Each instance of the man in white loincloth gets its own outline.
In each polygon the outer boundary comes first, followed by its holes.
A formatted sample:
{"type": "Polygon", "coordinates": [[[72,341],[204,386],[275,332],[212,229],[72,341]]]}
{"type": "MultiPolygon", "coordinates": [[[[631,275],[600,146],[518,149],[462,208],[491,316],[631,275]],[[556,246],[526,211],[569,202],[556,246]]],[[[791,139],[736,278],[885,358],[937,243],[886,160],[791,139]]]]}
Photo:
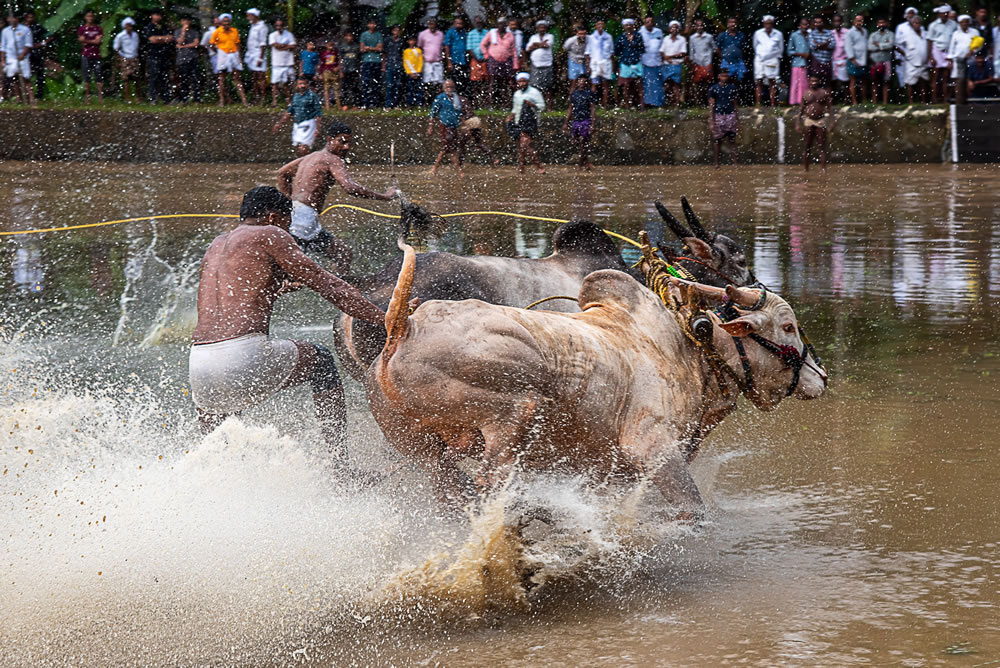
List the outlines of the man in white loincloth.
{"type": "Polygon", "coordinates": [[[294,35],[285,28],[285,21],[279,18],[274,22],[275,30],[271,32],[267,42],[271,48],[271,72],[272,106],[277,106],[279,89],[286,99],[290,99],[290,88],[295,79],[295,53],[297,45],[294,35]]]}
{"type": "Polygon", "coordinates": [[[297,154],[302,157],[309,153],[315,140],[322,111],[322,103],[319,97],[310,87],[310,80],[304,76],[300,76],[296,81],[296,92],[284,114],[272,130],[277,133],[288,120],[293,120],[292,135],[292,144],[297,154]]]}
{"type": "Polygon", "coordinates": [[[301,247],[308,252],[322,252],[334,261],[340,273],[347,271],[352,260],[352,251],[346,243],[334,237],[319,224],[319,215],[330,189],[336,182],[350,195],[361,198],[388,201],[397,196],[398,190],[393,186],[383,193],[374,192],[355,182],[348,173],[344,159],[351,150],[352,130],[346,123],[334,120],[327,128],[327,143],[323,148],[286,164],[278,170],[278,189],[293,199],[292,223],[290,231],[301,247]]]}
{"type": "Polygon", "coordinates": [[[372,323],[382,323],[385,313],[364,298],[358,290],[317,265],[301,250],[287,230],[291,222],[292,201],[272,186],[259,186],[246,193],[241,204],[239,226],[213,240],[202,260],[197,302],[198,320],[192,338],[189,362],[189,377],[192,395],[203,431],[211,431],[227,417],[260,403],[281,389],[307,382],[311,384],[316,413],[331,453],[343,459],[346,413],[343,390],[331,351],[319,344],[268,337],[273,304],[281,294],[305,285],[348,314],[372,323]]]}

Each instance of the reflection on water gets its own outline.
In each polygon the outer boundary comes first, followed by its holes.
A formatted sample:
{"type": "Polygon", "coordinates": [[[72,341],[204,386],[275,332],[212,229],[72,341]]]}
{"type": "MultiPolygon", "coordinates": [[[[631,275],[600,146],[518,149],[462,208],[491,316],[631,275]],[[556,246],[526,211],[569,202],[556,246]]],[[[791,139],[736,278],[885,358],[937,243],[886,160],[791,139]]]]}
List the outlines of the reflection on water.
{"type": "MultiPolygon", "coordinates": [[[[0,583],[0,646],[22,648],[10,662],[121,663],[288,663],[308,658],[324,664],[569,665],[991,665],[1000,659],[1000,507],[997,503],[1000,351],[995,322],[1000,310],[1000,174],[995,169],[942,166],[839,166],[806,176],[794,167],[757,167],[715,171],[705,168],[613,168],[583,176],[567,169],[521,179],[507,170],[473,170],[464,183],[407,170],[399,179],[412,199],[437,212],[492,209],[559,218],[583,217],[630,236],[655,216],[656,197],[678,212],[685,194],[706,224],[745,242],[757,277],[791,301],[830,368],[833,384],[819,402],[788,402],[771,415],[744,408],[712,436],[694,471],[713,512],[701,533],[670,538],[630,559],[592,579],[557,583],[525,613],[411,628],[428,613],[417,605],[379,612],[370,599],[400,572],[419,575],[422,556],[461,548],[465,534],[432,515],[419,476],[402,477],[386,492],[346,494],[316,472],[311,406],[304,391],[277,397],[206,442],[196,435],[186,386],[185,335],[190,332],[198,259],[212,237],[233,224],[229,219],[150,222],[38,236],[0,238],[1,337],[19,331],[18,344],[0,347],[0,364],[11,376],[0,398],[0,560],[10,576],[0,583]]],[[[69,225],[160,213],[235,213],[244,190],[273,180],[272,165],[123,165],[3,163],[0,171],[0,230],[69,225]]],[[[457,252],[541,256],[550,252],[551,223],[474,216],[457,223],[434,247],[457,252]]],[[[618,532],[589,493],[566,483],[537,492],[579,528],[573,543],[534,557],[552,562],[591,548],[619,554],[629,532],[618,532]]],[[[395,253],[393,225],[362,214],[339,212],[325,223],[354,244],[360,272],[374,270],[395,253]]],[[[325,338],[333,310],[304,291],[279,301],[274,324],[277,334],[325,338]]],[[[367,412],[359,386],[348,385],[354,452],[392,462],[367,412]]],[[[357,168],[358,178],[378,189],[390,178],[374,168],[357,168]]]]}

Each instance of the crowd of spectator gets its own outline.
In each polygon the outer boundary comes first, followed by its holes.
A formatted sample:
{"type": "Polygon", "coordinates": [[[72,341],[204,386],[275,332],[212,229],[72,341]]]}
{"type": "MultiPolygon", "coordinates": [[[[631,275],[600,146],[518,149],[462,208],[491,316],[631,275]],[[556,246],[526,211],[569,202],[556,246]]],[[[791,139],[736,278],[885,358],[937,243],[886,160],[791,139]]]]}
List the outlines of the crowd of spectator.
{"type": "MultiPolygon", "coordinates": [[[[297,78],[303,76],[326,107],[372,109],[431,104],[448,77],[475,108],[510,108],[518,89],[517,74],[527,72],[529,88],[537,89],[547,108],[565,107],[582,74],[600,106],[647,107],[707,104],[709,90],[724,70],[744,102],[752,97],[756,105],[800,104],[809,75],[816,74],[840,102],[888,102],[893,88],[895,101],[939,102],[997,95],[1000,26],[990,26],[985,9],[957,16],[949,5],[940,5],[927,29],[915,8],[906,8],[905,20],[893,29],[886,17],[851,16],[849,26],[836,14],[829,28],[824,17],[803,18],[788,36],[776,28],[774,16],[762,16],[761,27],[747,37],[734,17],[728,19],[725,30],[713,36],[699,18],[686,28],[674,19],[662,30],[649,15],[641,23],[626,17],[616,38],[606,30],[605,21],[573,26],[566,39],[556,38],[545,19],[534,22],[534,32],[526,37],[519,20],[500,17],[489,30],[480,16],[467,25],[464,17],[456,17],[444,31],[437,18],[429,18],[417,35],[404,35],[400,26],[390,26],[385,35],[372,19],[364,32],[298,39],[278,17],[268,25],[257,8],[246,10],[248,31],[237,30],[229,13],[220,13],[210,26],[198,28],[188,16],[168,27],[162,11],[153,10],[141,31],[132,18],[124,18],[116,35],[106,37],[93,11],[87,11],[76,33],[80,51],[79,73],[87,103],[94,88],[99,102],[109,82],[125,100],[133,100],[142,82],[149,103],[217,101],[221,105],[232,103],[235,94],[243,104],[279,104],[279,100],[290,101],[297,78]],[[107,39],[112,63],[101,56],[107,39]]],[[[3,97],[30,102],[45,95],[46,50],[52,38],[29,11],[20,17],[9,15],[0,46],[0,62],[4,71],[3,97]]]]}

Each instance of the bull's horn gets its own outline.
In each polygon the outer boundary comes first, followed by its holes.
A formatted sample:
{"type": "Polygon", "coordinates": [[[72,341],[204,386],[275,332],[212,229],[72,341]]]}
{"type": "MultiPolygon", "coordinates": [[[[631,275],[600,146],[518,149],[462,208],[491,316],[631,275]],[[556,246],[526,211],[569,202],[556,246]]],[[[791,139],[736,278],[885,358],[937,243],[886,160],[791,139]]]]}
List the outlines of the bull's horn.
{"type": "Polygon", "coordinates": [[[682,224],[657,200],[653,203],[661,217],[674,234],[680,239],[687,237],[695,236],[682,224]]]}
{"type": "Polygon", "coordinates": [[[716,301],[722,301],[726,296],[728,292],[724,289],[674,277],[669,280],[675,285],[680,286],[687,286],[689,290],[695,290],[704,297],[716,301]]]}
{"type": "Polygon", "coordinates": [[[760,300],[760,293],[757,289],[737,287],[731,284],[725,288],[725,294],[737,305],[749,308],[757,305],[760,300]]]}
{"type": "Polygon", "coordinates": [[[687,221],[693,231],[695,236],[705,242],[711,244],[714,240],[706,231],[685,197],[681,197],[682,208],[687,221]]]}

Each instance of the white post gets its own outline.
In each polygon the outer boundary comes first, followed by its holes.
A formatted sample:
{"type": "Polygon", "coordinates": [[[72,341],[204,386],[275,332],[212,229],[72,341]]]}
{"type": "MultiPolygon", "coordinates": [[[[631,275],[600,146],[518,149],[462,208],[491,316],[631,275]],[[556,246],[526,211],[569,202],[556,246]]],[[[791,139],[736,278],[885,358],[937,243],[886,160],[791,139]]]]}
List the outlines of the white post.
{"type": "Polygon", "coordinates": [[[785,160],[785,136],[786,128],[784,116],[777,116],[777,164],[784,164],[785,160]]]}
{"type": "Polygon", "coordinates": [[[949,108],[950,132],[952,163],[959,163],[957,116],[957,105],[953,104],[949,108]]]}

